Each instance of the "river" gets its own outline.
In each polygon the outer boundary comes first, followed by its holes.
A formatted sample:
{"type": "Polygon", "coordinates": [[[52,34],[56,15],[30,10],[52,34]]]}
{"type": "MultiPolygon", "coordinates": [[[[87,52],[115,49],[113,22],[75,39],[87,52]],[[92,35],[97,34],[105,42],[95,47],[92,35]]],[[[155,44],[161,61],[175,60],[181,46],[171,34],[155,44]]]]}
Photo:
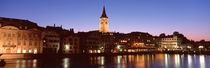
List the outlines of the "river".
{"type": "Polygon", "coordinates": [[[82,56],[78,57],[62,58],[51,58],[33,59],[8,59],[4,60],[8,63],[2,68],[210,68],[210,55],[204,55],[186,54],[142,54],[138,55],[127,55],[109,56],[82,56]]]}

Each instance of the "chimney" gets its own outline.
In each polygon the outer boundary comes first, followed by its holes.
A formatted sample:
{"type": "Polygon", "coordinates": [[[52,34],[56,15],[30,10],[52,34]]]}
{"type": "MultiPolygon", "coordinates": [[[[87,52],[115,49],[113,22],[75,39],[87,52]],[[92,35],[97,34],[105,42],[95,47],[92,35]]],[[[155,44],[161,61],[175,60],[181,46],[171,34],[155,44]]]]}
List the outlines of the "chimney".
{"type": "Polygon", "coordinates": [[[74,33],[74,29],[72,28],[70,28],[70,32],[73,33],[74,33]]]}

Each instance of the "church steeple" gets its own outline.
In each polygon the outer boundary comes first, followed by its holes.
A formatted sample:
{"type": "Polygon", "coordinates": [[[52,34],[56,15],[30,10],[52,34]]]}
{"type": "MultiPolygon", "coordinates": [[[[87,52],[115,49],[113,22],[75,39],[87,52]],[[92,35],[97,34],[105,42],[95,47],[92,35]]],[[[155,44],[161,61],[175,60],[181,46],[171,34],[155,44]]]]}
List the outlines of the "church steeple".
{"type": "Polygon", "coordinates": [[[104,5],[102,14],[100,18],[108,18],[106,14],[105,7],[104,5]]]}
{"type": "Polygon", "coordinates": [[[108,26],[109,22],[108,24],[108,18],[106,14],[105,7],[104,5],[102,14],[100,18],[99,32],[106,33],[109,31],[109,24],[108,26]]]}

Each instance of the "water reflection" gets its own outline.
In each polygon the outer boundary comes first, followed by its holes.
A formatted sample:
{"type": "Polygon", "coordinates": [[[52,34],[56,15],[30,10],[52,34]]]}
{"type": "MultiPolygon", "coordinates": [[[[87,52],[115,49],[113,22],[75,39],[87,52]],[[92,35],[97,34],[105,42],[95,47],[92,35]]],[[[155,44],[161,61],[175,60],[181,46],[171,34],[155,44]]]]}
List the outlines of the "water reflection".
{"type": "Polygon", "coordinates": [[[205,56],[204,55],[200,55],[200,68],[205,68],[205,56]]]}
{"type": "Polygon", "coordinates": [[[64,58],[63,61],[63,67],[65,68],[69,68],[69,58],[64,58]]]}
{"type": "Polygon", "coordinates": [[[180,55],[179,54],[175,54],[175,68],[180,68],[180,55]]]}
{"type": "Polygon", "coordinates": [[[168,54],[165,54],[165,67],[168,68],[168,54]]]}
{"type": "Polygon", "coordinates": [[[210,62],[205,60],[210,60],[209,55],[189,55],[171,54],[143,54],[141,55],[127,55],[109,56],[89,56],[73,57],[69,58],[51,59],[13,59],[5,60],[7,63],[5,67],[6,68],[88,68],[86,67],[91,68],[203,68],[210,67],[210,65],[208,65],[210,62]],[[196,62],[197,61],[199,62],[196,62]]]}

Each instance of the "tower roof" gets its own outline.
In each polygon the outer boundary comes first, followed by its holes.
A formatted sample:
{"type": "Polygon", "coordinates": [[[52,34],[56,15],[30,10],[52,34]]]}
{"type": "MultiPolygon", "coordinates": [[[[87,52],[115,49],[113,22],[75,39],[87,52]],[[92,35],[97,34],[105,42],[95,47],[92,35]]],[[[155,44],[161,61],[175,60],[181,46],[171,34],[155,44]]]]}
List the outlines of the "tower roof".
{"type": "Polygon", "coordinates": [[[104,5],[102,14],[100,18],[108,18],[106,14],[105,7],[104,5]]]}

